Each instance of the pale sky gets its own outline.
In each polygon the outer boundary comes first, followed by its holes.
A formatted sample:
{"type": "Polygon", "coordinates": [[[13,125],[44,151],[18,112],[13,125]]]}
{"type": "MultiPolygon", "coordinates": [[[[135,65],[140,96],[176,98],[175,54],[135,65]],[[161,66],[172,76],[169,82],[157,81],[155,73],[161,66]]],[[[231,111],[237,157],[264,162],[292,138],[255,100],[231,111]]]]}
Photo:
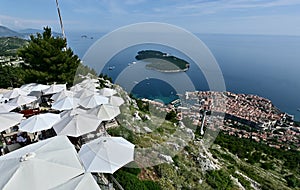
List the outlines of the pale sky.
{"type": "MultiPolygon", "coordinates": [[[[95,32],[109,32],[123,26],[141,22],[160,22],[172,24],[181,27],[194,33],[258,34],[300,35],[300,0],[185,0],[187,1],[179,0],[59,0],[60,7],[64,25],[66,32],[76,31],[95,32]]],[[[15,30],[30,28],[42,29],[45,26],[50,26],[56,31],[60,32],[59,23],[55,0],[0,0],[0,24],[15,30]]]]}

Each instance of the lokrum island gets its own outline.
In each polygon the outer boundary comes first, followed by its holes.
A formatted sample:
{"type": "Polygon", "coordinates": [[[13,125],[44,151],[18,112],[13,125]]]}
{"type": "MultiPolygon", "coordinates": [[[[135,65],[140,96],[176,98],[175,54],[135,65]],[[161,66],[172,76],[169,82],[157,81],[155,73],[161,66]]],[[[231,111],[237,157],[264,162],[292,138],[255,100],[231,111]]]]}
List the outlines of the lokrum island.
{"type": "Polygon", "coordinates": [[[147,63],[146,68],[149,69],[156,70],[162,72],[182,72],[187,71],[189,67],[189,63],[186,61],[177,57],[158,51],[154,50],[142,50],[144,51],[139,51],[136,56],[136,60],[139,60],[147,63]]]}

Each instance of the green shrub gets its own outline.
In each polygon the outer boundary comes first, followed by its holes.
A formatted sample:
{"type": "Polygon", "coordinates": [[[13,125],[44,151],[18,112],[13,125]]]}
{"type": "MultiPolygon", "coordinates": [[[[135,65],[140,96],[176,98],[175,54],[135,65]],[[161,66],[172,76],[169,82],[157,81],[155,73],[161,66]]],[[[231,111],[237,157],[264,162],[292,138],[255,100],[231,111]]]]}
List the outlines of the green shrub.
{"type": "Polygon", "coordinates": [[[230,178],[229,174],[222,170],[211,170],[213,171],[208,171],[206,175],[206,180],[209,185],[214,189],[223,190],[229,190],[233,188],[233,183],[230,178]]]}

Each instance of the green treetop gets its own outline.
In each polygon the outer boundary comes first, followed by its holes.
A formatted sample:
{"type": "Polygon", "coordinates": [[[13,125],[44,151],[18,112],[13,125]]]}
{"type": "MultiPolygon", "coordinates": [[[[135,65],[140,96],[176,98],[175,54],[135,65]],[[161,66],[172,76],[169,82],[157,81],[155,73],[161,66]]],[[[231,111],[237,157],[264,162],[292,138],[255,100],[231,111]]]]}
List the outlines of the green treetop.
{"type": "Polygon", "coordinates": [[[72,86],[76,70],[80,63],[80,60],[76,54],[75,56],[73,52],[70,48],[66,48],[67,44],[65,39],[60,37],[53,37],[52,35],[51,28],[45,26],[43,34],[37,33],[37,36],[31,35],[30,38],[29,44],[18,50],[18,56],[22,57],[25,62],[22,66],[26,74],[25,81],[27,83],[33,82],[44,83],[51,83],[55,82],[60,83],[66,83],[72,86]]]}

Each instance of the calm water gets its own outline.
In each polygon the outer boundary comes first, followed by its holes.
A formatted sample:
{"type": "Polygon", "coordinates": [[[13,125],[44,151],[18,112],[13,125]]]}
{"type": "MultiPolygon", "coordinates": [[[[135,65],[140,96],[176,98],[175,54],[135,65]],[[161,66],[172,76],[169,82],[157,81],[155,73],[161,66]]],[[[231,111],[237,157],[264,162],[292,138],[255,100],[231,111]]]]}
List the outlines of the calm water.
{"type": "MultiPolygon", "coordinates": [[[[300,121],[300,112],[296,110],[300,107],[300,37],[284,36],[235,35],[206,34],[197,35],[209,48],[215,57],[223,73],[227,91],[238,93],[256,94],[267,98],[271,100],[275,106],[288,113],[295,115],[296,119],[300,121]]],[[[208,90],[207,83],[201,72],[190,59],[180,52],[167,47],[150,44],[145,44],[141,46],[135,46],[122,51],[112,58],[102,72],[109,74],[115,80],[120,73],[133,61],[137,51],[145,49],[155,49],[170,53],[191,62],[191,68],[186,73],[178,74],[178,83],[180,83],[180,76],[184,74],[188,76],[193,82],[197,90],[208,90]],[[108,69],[109,66],[116,66],[112,71],[108,69]]],[[[161,97],[162,100],[169,101],[174,98],[175,90],[172,86],[162,83],[157,80],[152,80],[148,78],[149,72],[143,81],[136,85],[131,92],[140,97],[146,97],[154,99],[161,97]]],[[[87,49],[103,34],[99,33],[92,34],[69,34],[68,39],[68,44],[81,59],[87,49]],[[81,35],[87,35],[87,38],[82,38],[81,35]]],[[[164,75],[164,77],[169,77],[165,74],[155,74],[158,75],[164,75]]]]}

